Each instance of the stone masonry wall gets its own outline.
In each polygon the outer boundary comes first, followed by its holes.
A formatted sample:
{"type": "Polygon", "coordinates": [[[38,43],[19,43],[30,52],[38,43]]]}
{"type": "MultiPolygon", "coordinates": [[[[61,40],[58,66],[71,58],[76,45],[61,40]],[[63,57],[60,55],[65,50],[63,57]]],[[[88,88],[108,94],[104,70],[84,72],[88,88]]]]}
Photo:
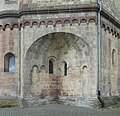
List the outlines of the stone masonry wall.
{"type": "Polygon", "coordinates": [[[9,10],[18,10],[19,8],[19,1],[17,0],[1,0],[0,3],[0,11],[4,11],[2,12],[9,10]]]}
{"type": "Polygon", "coordinates": [[[119,0],[111,0],[107,1],[105,0],[101,0],[102,4],[102,7],[106,10],[112,15],[119,20],[120,18],[120,12],[119,14],[120,8],[120,4],[119,0]]]}
{"type": "MultiPolygon", "coordinates": [[[[97,38],[97,13],[92,11],[93,12],[88,12],[88,9],[84,9],[85,13],[76,11],[77,13],[68,12],[68,13],[61,12],[57,14],[43,14],[45,13],[36,14],[33,11],[31,15],[23,15],[28,12],[22,12],[23,14],[14,14],[11,18],[7,18],[0,19],[0,85],[0,96],[13,96],[17,97],[19,96],[24,99],[26,99],[29,104],[43,104],[50,101],[58,99],[62,102],[66,104],[79,105],[83,106],[87,106],[91,105],[91,102],[97,98],[97,78],[98,66],[97,57],[98,53],[97,38]],[[15,62],[16,72],[5,72],[4,60],[6,53],[11,53],[15,55],[15,62]],[[49,74],[49,62],[51,58],[54,67],[53,74],[49,74]],[[67,66],[67,75],[64,75],[64,67],[66,62],[67,66]],[[14,15],[17,17],[15,20],[14,15]]],[[[101,89],[102,97],[117,96],[120,94],[119,63],[119,28],[115,27],[116,23],[116,21],[114,25],[110,22],[102,17],[101,16],[101,20],[106,24],[111,25],[109,26],[101,25],[101,89]]],[[[5,11],[13,10],[14,11],[21,10],[22,6],[29,9],[36,8],[49,7],[53,8],[59,6],[67,6],[71,7],[79,4],[92,4],[97,2],[97,0],[45,0],[47,1],[39,0],[14,0],[10,1],[10,0],[5,1],[1,0],[0,8],[0,12],[5,11]]],[[[54,11],[50,12],[53,13],[54,11]]]]}
{"type": "Polygon", "coordinates": [[[0,31],[0,65],[1,63],[0,68],[0,89],[1,87],[0,92],[0,96],[16,96],[18,95],[19,81],[19,58],[20,60],[19,55],[19,30],[15,28],[12,30],[11,31],[9,27],[5,29],[5,30],[4,32],[1,28],[0,31]],[[16,67],[16,71],[15,73],[13,72],[4,72],[4,58],[7,53],[11,53],[15,55],[16,65],[15,63],[16,67]]]}
{"type": "Polygon", "coordinates": [[[102,92],[101,92],[104,97],[114,96],[118,96],[118,84],[119,86],[118,82],[119,78],[118,71],[119,73],[118,69],[119,65],[118,61],[119,57],[119,44],[118,40],[119,41],[118,37],[117,37],[113,34],[112,33],[110,29],[106,27],[105,29],[104,26],[101,30],[101,38],[102,36],[101,45],[101,86],[102,92]]]}
{"type": "MultiPolygon", "coordinates": [[[[62,85],[63,89],[60,94],[61,94],[62,99],[65,95],[66,97],[64,98],[69,98],[70,96],[76,98],[80,97],[83,98],[96,98],[97,92],[97,48],[97,27],[94,21],[88,24],[84,22],[79,25],[76,23],[71,26],[70,26],[69,22],[68,24],[66,23],[63,27],[61,24],[57,24],[55,27],[52,25],[48,25],[47,28],[44,24],[39,27],[35,24],[32,28],[29,26],[24,26],[26,27],[21,30],[21,46],[22,50],[21,52],[22,64],[24,64],[21,68],[23,75],[22,81],[23,85],[23,90],[22,88],[23,96],[30,100],[29,98],[33,99],[35,98],[31,98],[32,97],[36,97],[37,95],[37,90],[39,94],[40,95],[44,95],[39,91],[43,90],[41,88],[46,88],[46,90],[50,90],[49,85],[48,83],[52,83],[50,82],[48,81],[51,79],[47,73],[45,77],[40,77],[38,78],[42,81],[37,81],[39,86],[35,85],[33,86],[37,86],[34,88],[34,87],[32,88],[34,93],[33,96],[30,97],[31,89],[30,91],[31,86],[30,71],[31,73],[32,66],[37,65],[39,70],[40,70],[41,65],[45,65],[41,63],[48,63],[48,61],[43,61],[43,59],[46,60],[46,58],[50,55],[45,54],[46,57],[42,57],[44,56],[44,52],[43,51],[43,55],[39,56],[44,49],[44,47],[39,47],[45,44],[42,44],[43,40],[46,40],[45,45],[51,43],[49,36],[50,37],[56,37],[51,34],[52,33],[63,33],[63,35],[70,34],[74,35],[73,37],[65,36],[65,38],[63,38],[64,42],[68,38],[73,38],[73,41],[76,37],[79,37],[81,41],[84,41],[90,46],[89,57],[82,58],[82,56],[80,56],[81,58],[80,59],[76,59],[75,57],[79,57],[74,54],[75,51],[72,52],[68,51],[69,53],[67,60],[68,66],[69,68],[69,62],[74,68],[74,63],[79,65],[78,69],[72,69],[71,73],[75,73],[71,76],[61,78],[60,83],[62,80],[62,85]],[[79,63],[81,59],[81,64],[77,63],[78,61],[79,63]],[[79,73],[81,73],[81,76],[79,76],[79,73]],[[38,41],[40,42],[38,44],[37,40],[38,41]],[[32,50],[34,51],[32,53],[31,49],[32,50]],[[40,50],[39,51],[39,52],[36,51],[40,50]],[[84,61],[87,60],[87,62],[84,61]],[[39,87],[40,88],[36,88],[37,87],[39,87]],[[25,58],[28,57],[27,59],[25,58]]],[[[72,16],[73,14],[69,14],[68,13],[67,17],[65,13],[58,16],[55,15],[55,19],[57,17],[66,17],[66,18],[70,15],[72,16]]],[[[57,52],[53,49],[52,53],[47,53],[52,55],[51,56],[57,55],[57,52]]],[[[48,19],[52,16],[53,19],[54,15],[47,15],[48,19]]],[[[48,67],[44,70],[48,72],[48,67]]],[[[56,83],[56,79],[51,82],[56,83]]],[[[79,15],[84,16],[86,14],[80,14],[79,15]]],[[[36,15],[30,18],[32,19],[34,17],[35,19],[36,15]]],[[[45,99],[41,99],[46,101],[47,97],[46,96],[45,99]]],[[[96,15],[93,12],[92,16],[96,15]]],[[[49,44],[54,47],[54,44],[49,44]]],[[[28,16],[23,18],[29,18],[29,16],[28,16]]],[[[42,18],[46,17],[45,14],[42,18]]],[[[52,79],[57,78],[57,77],[56,76],[52,79]]],[[[80,42],[78,45],[81,46],[80,42]]],[[[54,86],[56,85],[52,84],[54,88],[54,86]]],[[[79,16],[75,14],[74,15],[79,16]]],[[[55,41],[51,42],[54,43],[54,42],[55,41]]],[[[38,75],[40,75],[39,72],[38,75]]],[[[82,49],[81,52],[83,51],[82,49]]],[[[51,94],[46,94],[49,95],[51,94]]]]}

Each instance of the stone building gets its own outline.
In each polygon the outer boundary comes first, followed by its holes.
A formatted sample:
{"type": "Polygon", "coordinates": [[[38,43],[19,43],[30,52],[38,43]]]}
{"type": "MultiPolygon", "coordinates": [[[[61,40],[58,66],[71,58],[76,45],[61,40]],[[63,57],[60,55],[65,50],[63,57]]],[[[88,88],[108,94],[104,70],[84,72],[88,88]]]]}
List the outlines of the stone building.
{"type": "Polygon", "coordinates": [[[0,99],[4,100],[5,99],[16,99],[18,98],[26,101],[27,105],[37,105],[55,102],[66,104],[83,106],[87,107],[95,104],[98,99],[97,97],[100,96],[101,100],[105,102],[105,98],[110,98],[115,99],[119,98],[120,92],[120,47],[120,40],[119,42],[120,34],[120,4],[119,0],[101,0],[102,8],[101,13],[100,10],[100,5],[97,0],[1,0],[0,9],[0,99]],[[97,23],[99,22],[98,15],[99,11],[100,13],[100,31],[97,23]],[[98,44],[99,34],[100,36],[100,41],[101,45],[98,44]],[[100,52],[100,65],[98,56],[100,52]],[[101,95],[97,94],[101,91],[101,95]],[[100,72],[98,71],[100,66],[100,72]],[[100,74],[100,77],[97,76],[100,74]]]}

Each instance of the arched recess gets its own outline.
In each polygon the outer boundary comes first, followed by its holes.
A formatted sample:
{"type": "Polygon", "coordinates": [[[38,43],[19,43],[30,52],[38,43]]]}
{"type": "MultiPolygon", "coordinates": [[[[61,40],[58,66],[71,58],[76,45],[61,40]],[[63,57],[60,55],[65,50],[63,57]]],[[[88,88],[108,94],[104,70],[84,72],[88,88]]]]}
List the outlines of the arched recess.
{"type": "Polygon", "coordinates": [[[33,65],[32,68],[31,72],[33,72],[38,73],[39,71],[38,66],[37,65],[33,65]]]}
{"type": "MultiPolygon", "coordinates": [[[[84,39],[80,36],[82,35],[76,30],[77,29],[71,28],[71,25],[70,28],[72,29],[64,29],[64,26],[63,29],[58,27],[57,26],[55,30],[51,29],[46,29],[48,30],[43,32],[42,29],[40,33],[38,30],[34,30],[33,34],[34,32],[33,36],[34,34],[33,38],[35,39],[31,39],[29,43],[26,47],[25,51],[23,52],[25,52],[24,57],[25,57],[30,48],[35,44],[33,43],[37,43],[38,41],[42,41],[42,39],[49,35],[50,37],[50,35],[54,35],[55,33],[58,34],[66,34],[66,36],[69,35],[73,36],[74,39],[75,37],[81,39],[83,41],[87,44],[88,44],[90,48],[92,48],[92,44],[91,43],[93,42],[89,43],[89,39],[84,39]],[[60,29],[57,29],[58,28],[60,29]]],[[[28,41],[29,39],[28,37],[28,40],[26,35],[25,39],[27,39],[24,41],[28,41]]],[[[44,20],[44,25],[46,25],[45,21],[44,20]]],[[[60,23],[60,20],[59,21],[60,23]]]]}
{"type": "Polygon", "coordinates": [[[15,72],[16,71],[15,62],[15,58],[14,54],[10,53],[7,53],[4,58],[4,72],[15,72]]]}
{"type": "MultiPolygon", "coordinates": [[[[46,50],[50,51],[52,48],[53,47],[49,47],[53,44],[54,45],[52,46],[57,48],[56,51],[57,51],[58,47],[62,47],[62,44],[66,44],[66,49],[73,47],[75,47],[79,46],[77,47],[82,47],[83,45],[83,48],[85,44],[89,50],[90,52],[91,48],[87,42],[78,36],[70,33],[62,32],[56,32],[54,33],[50,33],[40,38],[33,42],[33,43],[29,48],[26,53],[25,58],[25,59],[29,59],[33,58],[37,59],[39,54],[38,55],[38,51],[40,54],[46,54],[42,52],[48,51],[46,50]],[[55,46],[55,43],[52,42],[55,41],[57,45],[55,46]],[[76,46],[75,46],[75,44],[79,44],[76,46]],[[59,43],[60,42],[62,43],[59,43]],[[79,45],[80,44],[82,45],[79,45]],[[48,49],[49,48],[51,49],[48,49]],[[43,50],[44,48],[44,51],[43,50]]],[[[53,54],[50,56],[54,56],[54,52],[53,54]]],[[[68,51],[63,51],[66,52],[68,51]]]]}
{"type": "MultiPolygon", "coordinates": [[[[43,74],[41,70],[38,79],[38,80],[40,79],[43,81],[45,81],[46,85],[40,85],[42,84],[41,80],[39,86],[43,87],[45,86],[49,87],[47,81],[45,80],[51,80],[52,82],[52,79],[56,82],[53,83],[57,83],[56,77],[57,77],[61,76],[59,73],[61,70],[58,69],[61,68],[61,63],[63,63],[63,68],[62,66],[63,71],[63,75],[62,76],[66,76],[75,79],[74,76],[79,79],[78,74],[76,77],[76,68],[84,64],[81,63],[88,62],[89,62],[90,57],[91,49],[88,43],[82,39],[80,37],[70,33],[61,32],[57,32],[55,33],[51,33],[44,36],[40,38],[31,45],[27,52],[25,56],[24,63],[24,70],[23,68],[24,74],[23,72],[25,80],[30,80],[29,71],[30,73],[30,67],[31,67],[35,64],[38,66],[44,65],[44,72],[43,74]],[[54,75],[49,75],[52,74],[54,75]],[[71,72],[70,70],[71,68],[71,72]],[[52,76],[53,78],[51,78],[52,76]],[[47,74],[44,74],[45,73],[47,74]]],[[[29,88],[30,88],[29,82],[26,81],[25,86],[29,88]]],[[[65,79],[70,79],[68,78],[64,78],[66,82],[68,81],[65,79]]],[[[74,85],[73,88],[69,87],[71,89],[75,89],[74,85]]],[[[51,82],[49,82],[49,84],[54,84],[51,82]]],[[[65,83],[63,83],[63,88],[65,85],[65,83]]],[[[39,88],[36,89],[39,90],[39,88]]]]}
{"type": "MultiPolygon", "coordinates": [[[[44,65],[45,67],[45,71],[46,69],[48,73],[49,72],[48,63],[50,58],[51,58],[55,59],[51,61],[53,61],[59,59],[59,57],[62,57],[68,54],[69,52],[69,50],[71,50],[75,49],[80,57],[82,58],[83,53],[81,52],[84,52],[84,55],[90,56],[91,50],[91,48],[87,42],[78,36],[70,33],[62,32],[57,32],[55,33],[51,33],[44,36],[35,41],[29,48],[25,56],[25,64],[24,62],[25,67],[28,67],[24,70],[27,76],[29,73],[29,71],[27,70],[31,70],[28,68],[31,67],[35,64],[40,65],[38,66],[44,65]]],[[[86,57],[86,59],[90,59],[88,58],[86,57]]]]}

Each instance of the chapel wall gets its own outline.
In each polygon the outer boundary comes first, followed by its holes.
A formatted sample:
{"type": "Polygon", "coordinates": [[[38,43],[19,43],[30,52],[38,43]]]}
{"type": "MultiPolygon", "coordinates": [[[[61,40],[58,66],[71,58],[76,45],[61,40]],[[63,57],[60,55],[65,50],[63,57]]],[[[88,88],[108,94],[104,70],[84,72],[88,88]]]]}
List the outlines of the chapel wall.
{"type": "Polygon", "coordinates": [[[119,70],[118,69],[119,65],[118,61],[119,57],[119,38],[116,33],[117,31],[118,33],[118,28],[116,27],[115,26],[113,31],[112,25],[113,24],[108,21],[109,20],[101,19],[106,22],[106,25],[103,24],[101,30],[101,87],[102,91],[101,92],[104,97],[114,96],[118,96],[118,82],[119,78],[118,74],[119,70]],[[108,24],[110,25],[107,25],[108,24]]]}
{"type": "Polygon", "coordinates": [[[1,63],[0,68],[0,84],[1,88],[0,91],[0,96],[17,96],[19,93],[19,83],[20,85],[19,80],[20,77],[19,72],[20,74],[19,70],[20,62],[19,49],[20,51],[19,44],[19,29],[15,28],[12,30],[10,29],[8,25],[7,25],[5,30],[1,29],[0,30],[0,65],[1,63]],[[5,56],[8,54],[13,54],[15,57],[15,70],[17,71],[13,72],[9,72],[8,69],[6,70],[5,62],[8,62],[8,59],[5,59],[5,56]]]}
{"type": "MultiPolygon", "coordinates": [[[[29,25],[22,29],[21,32],[22,36],[21,41],[22,41],[24,46],[22,46],[23,50],[22,55],[21,55],[23,60],[24,68],[23,76],[24,74],[24,93],[25,97],[30,90],[30,79],[28,75],[30,74],[30,71],[33,65],[38,65],[39,69],[40,69],[41,64],[40,63],[41,60],[40,59],[38,63],[38,57],[34,57],[35,54],[31,56],[35,58],[33,59],[31,59],[30,62],[29,67],[26,63],[27,60],[25,58],[27,54],[27,52],[33,43],[42,37],[49,34],[54,33],[58,33],[60,32],[73,34],[79,37],[89,45],[91,49],[90,52],[90,59],[86,57],[85,58],[85,59],[81,59],[81,66],[77,68],[79,68],[80,72],[76,73],[75,73],[70,77],[72,78],[63,77],[62,78],[63,83],[64,91],[62,91],[62,95],[69,96],[76,96],[83,97],[83,96],[87,98],[88,97],[96,97],[97,93],[97,50],[97,26],[95,22],[93,20],[87,24],[84,19],[83,23],[81,20],[80,26],[77,22],[76,22],[71,25],[70,24],[69,22],[66,22],[66,24],[56,24],[54,27],[52,23],[48,23],[47,27],[44,23],[39,26],[37,25],[35,25],[31,28],[29,25]],[[82,83],[83,81],[83,86],[85,81],[87,81],[88,84],[87,88],[81,86],[81,88],[79,83],[82,83]],[[79,73],[84,73],[83,75],[83,79],[85,77],[87,77],[87,80],[86,79],[81,80],[82,78],[82,77],[78,78],[79,73]],[[85,60],[89,60],[88,61],[87,64],[85,60]],[[74,77],[76,78],[73,79],[73,76],[74,77]],[[89,72],[90,73],[85,73],[87,72],[89,72]],[[76,89],[76,90],[74,89],[75,87],[76,89]],[[85,89],[84,91],[83,88],[85,89]]],[[[72,13],[67,15],[66,14],[52,15],[42,15],[44,16],[40,18],[43,20],[45,16],[48,19],[46,20],[58,20],[62,17],[64,17],[66,21],[69,16],[77,17],[80,15],[81,18],[85,16],[85,14],[72,14],[72,13]]],[[[49,83],[50,78],[48,75],[46,79],[44,77],[41,78],[45,79],[42,83],[46,82],[45,83],[43,87],[48,88],[47,83],[49,83]],[[47,80],[49,81],[45,81],[45,80],[47,80]]],[[[88,17],[93,17],[97,15],[94,13],[91,14],[88,14],[88,17]]],[[[73,55],[73,59],[77,60],[79,60],[74,58],[75,54],[71,55],[72,57],[73,55]]],[[[30,17],[28,16],[24,17],[24,20],[26,17],[26,19],[30,17]]],[[[74,69],[74,71],[77,71],[77,69],[74,69]]],[[[31,18],[35,17],[37,16],[33,16],[31,18]]],[[[29,53],[32,54],[32,53],[33,52],[29,53]]]]}

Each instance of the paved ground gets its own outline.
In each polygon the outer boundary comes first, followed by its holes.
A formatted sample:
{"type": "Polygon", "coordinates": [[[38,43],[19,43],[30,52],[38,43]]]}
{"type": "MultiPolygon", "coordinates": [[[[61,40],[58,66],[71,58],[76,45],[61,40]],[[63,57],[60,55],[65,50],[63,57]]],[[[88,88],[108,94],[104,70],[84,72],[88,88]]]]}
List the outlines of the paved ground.
{"type": "Polygon", "coordinates": [[[51,104],[49,105],[44,105],[39,107],[19,109],[11,108],[13,109],[0,109],[0,116],[120,116],[120,110],[116,110],[102,109],[104,110],[100,109],[96,109],[84,108],[72,106],[68,106],[55,104],[51,104]]]}

